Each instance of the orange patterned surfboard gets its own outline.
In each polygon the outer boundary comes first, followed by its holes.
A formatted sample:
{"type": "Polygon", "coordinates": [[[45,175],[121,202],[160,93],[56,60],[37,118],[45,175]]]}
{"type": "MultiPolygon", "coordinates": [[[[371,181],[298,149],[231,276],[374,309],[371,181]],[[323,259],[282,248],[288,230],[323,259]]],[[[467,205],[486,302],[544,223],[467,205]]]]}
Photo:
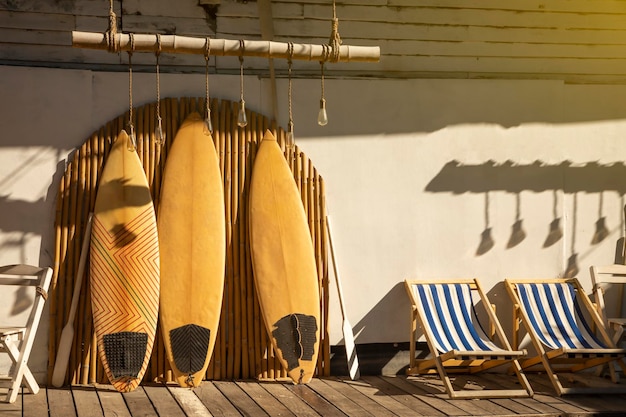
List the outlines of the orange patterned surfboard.
{"type": "Polygon", "coordinates": [[[92,310],[99,355],[108,378],[115,389],[121,392],[130,392],[139,385],[147,368],[154,343],[158,317],[160,272],[159,249],[155,212],[147,180],[137,153],[127,149],[128,136],[125,131],[121,131],[111,150],[101,175],[94,211],[90,256],[90,277],[92,310]]]}

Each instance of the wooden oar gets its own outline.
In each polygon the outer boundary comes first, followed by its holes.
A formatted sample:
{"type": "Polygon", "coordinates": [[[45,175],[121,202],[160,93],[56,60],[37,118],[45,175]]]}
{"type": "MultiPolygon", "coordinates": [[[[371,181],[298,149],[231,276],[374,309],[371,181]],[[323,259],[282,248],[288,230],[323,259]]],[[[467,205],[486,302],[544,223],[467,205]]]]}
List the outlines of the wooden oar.
{"type": "Polygon", "coordinates": [[[337,286],[338,297],[339,299],[343,322],[342,323],[342,329],[349,373],[351,379],[355,380],[359,379],[360,375],[358,360],[354,339],[354,337],[351,324],[349,322],[346,314],[342,288],[337,268],[333,244],[331,234],[330,220],[328,216],[326,216],[326,226],[328,235],[329,249],[330,249],[333,266],[333,270],[337,286]]]}
{"type": "Polygon", "coordinates": [[[74,334],[74,321],[78,304],[85,266],[90,240],[93,213],[90,213],[87,221],[78,268],[74,290],[69,314],[68,315],[67,323],[63,329],[58,348],[51,382],[54,387],[60,387],[63,385],[71,351],[74,334]]]}

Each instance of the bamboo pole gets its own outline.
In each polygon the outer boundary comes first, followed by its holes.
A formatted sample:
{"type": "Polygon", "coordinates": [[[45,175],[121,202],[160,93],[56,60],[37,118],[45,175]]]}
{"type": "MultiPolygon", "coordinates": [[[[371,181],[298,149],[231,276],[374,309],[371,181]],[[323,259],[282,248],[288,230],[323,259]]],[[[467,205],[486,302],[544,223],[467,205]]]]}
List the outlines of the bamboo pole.
{"type": "MultiPolygon", "coordinates": [[[[250,40],[210,39],[210,55],[219,56],[243,56],[316,61],[349,62],[378,62],[380,58],[380,46],[363,46],[341,45],[337,57],[333,57],[334,53],[329,45],[300,44],[293,43],[293,53],[290,52],[290,44],[283,42],[250,40]]],[[[155,34],[131,34],[125,33],[115,34],[114,45],[108,45],[108,33],[72,31],[72,46],[80,48],[117,51],[152,52],[192,54],[206,55],[207,38],[198,38],[176,35],[160,35],[160,42],[155,34]]]]}
{"type": "Polygon", "coordinates": [[[242,337],[242,310],[241,287],[241,273],[239,259],[240,201],[239,188],[239,135],[243,133],[243,129],[238,126],[237,121],[237,117],[239,110],[239,102],[234,105],[231,121],[231,163],[232,221],[232,250],[234,310],[234,332],[235,342],[233,348],[234,364],[233,373],[234,377],[239,377],[241,371],[242,349],[241,343],[242,337]]]}

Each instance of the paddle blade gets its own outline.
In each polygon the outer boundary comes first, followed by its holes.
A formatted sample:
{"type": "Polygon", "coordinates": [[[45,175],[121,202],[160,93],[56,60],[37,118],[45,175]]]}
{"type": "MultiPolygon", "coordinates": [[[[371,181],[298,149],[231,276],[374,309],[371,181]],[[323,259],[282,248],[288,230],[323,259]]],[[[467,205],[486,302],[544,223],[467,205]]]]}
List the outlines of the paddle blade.
{"type": "Polygon", "coordinates": [[[351,380],[356,380],[360,378],[359,366],[354,339],[354,337],[351,324],[349,323],[347,319],[344,319],[342,328],[344,340],[346,351],[346,355],[349,373],[351,380]]]}
{"type": "Polygon", "coordinates": [[[68,323],[63,329],[57,352],[57,354],[51,382],[53,386],[58,388],[63,386],[64,381],[68,365],[74,335],[74,331],[72,323],[68,323]]]}

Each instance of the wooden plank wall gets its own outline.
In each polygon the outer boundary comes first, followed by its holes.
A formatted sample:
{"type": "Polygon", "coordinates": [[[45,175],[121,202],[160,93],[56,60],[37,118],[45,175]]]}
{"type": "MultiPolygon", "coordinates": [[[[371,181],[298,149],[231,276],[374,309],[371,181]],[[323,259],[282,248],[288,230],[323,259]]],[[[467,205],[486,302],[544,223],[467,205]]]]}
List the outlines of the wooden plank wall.
{"type": "MultiPolygon", "coordinates": [[[[345,44],[381,46],[381,60],[379,64],[365,63],[329,64],[327,73],[334,76],[404,78],[408,77],[561,79],[572,82],[622,83],[626,78],[626,1],[615,0],[338,0],[336,9],[339,20],[339,32],[345,44]]],[[[108,25],[108,0],[0,0],[0,64],[40,65],[113,70],[127,57],[101,51],[79,50],[71,47],[70,31],[77,30],[104,32],[108,25]]],[[[259,39],[261,35],[257,2],[236,0],[152,0],[115,0],[114,4],[121,30],[145,33],[161,33],[234,39],[259,39]]],[[[330,34],[332,13],[332,0],[272,0],[273,25],[275,40],[302,43],[327,43],[330,34]]],[[[202,57],[164,55],[162,59],[163,71],[203,72],[202,57]]],[[[238,59],[223,57],[211,61],[214,72],[231,73],[238,69],[238,59]]],[[[319,64],[310,62],[297,62],[294,67],[297,76],[318,76],[319,64]]],[[[266,59],[248,59],[245,63],[247,72],[267,73],[266,59]]],[[[137,54],[136,64],[153,65],[154,57],[149,54],[137,54]]],[[[285,62],[277,62],[278,71],[285,71],[285,62]]],[[[153,71],[148,65],[144,70],[153,71]]]]}
{"type": "MultiPolygon", "coordinates": [[[[317,376],[328,376],[330,372],[330,351],[328,331],[328,307],[329,303],[327,239],[324,226],[325,215],[324,182],[311,161],[296,146],[294,150],[285,148],[286,133],[262,115],[248,111],[248,126],[242,129],[237,126],[238,103],[212,99],[211,112],[214,129],[213,139],[218,152],[224,185],[227,246],[224,297],[215,350],[205,379],[282,379],[288,376],[274,355],[262,320],[254,287],[248,238],[247,201],[250,176],[257,147],[267,128],[274,132],[292,169],[308,218],[315,251],[320,289],[321,327],[317,376]]],[[[88,274],[78,278],[78,262],[88,214],[94,208],[99,176],[113,142],[128,120],[128,112],[99,129],[74,152],[59,185],[56,210],[55,231],[56,238],[54,274],[50,292],[50,328],[48,373],[51,378],[62,329],[66,323],[76,279],[84,279],[75,326],[75,334],[66,382],[76,384],[107,382],[97,351],[93,329],[88,274]]],[[[188,114],[195,111],[204,114],[204,98],[171,98],[160,101],[166,144],[161,147],[155,144],[155,102],[134,109],[138,154],[143,164],[156,208],[160,200],[161,179],[169,149],[178,129],[188,114]]],[[[157,337],[149,367],[143,381],[173,381],[172,372],[166,357],[161,332],[157,328],[157,337]]]]}

